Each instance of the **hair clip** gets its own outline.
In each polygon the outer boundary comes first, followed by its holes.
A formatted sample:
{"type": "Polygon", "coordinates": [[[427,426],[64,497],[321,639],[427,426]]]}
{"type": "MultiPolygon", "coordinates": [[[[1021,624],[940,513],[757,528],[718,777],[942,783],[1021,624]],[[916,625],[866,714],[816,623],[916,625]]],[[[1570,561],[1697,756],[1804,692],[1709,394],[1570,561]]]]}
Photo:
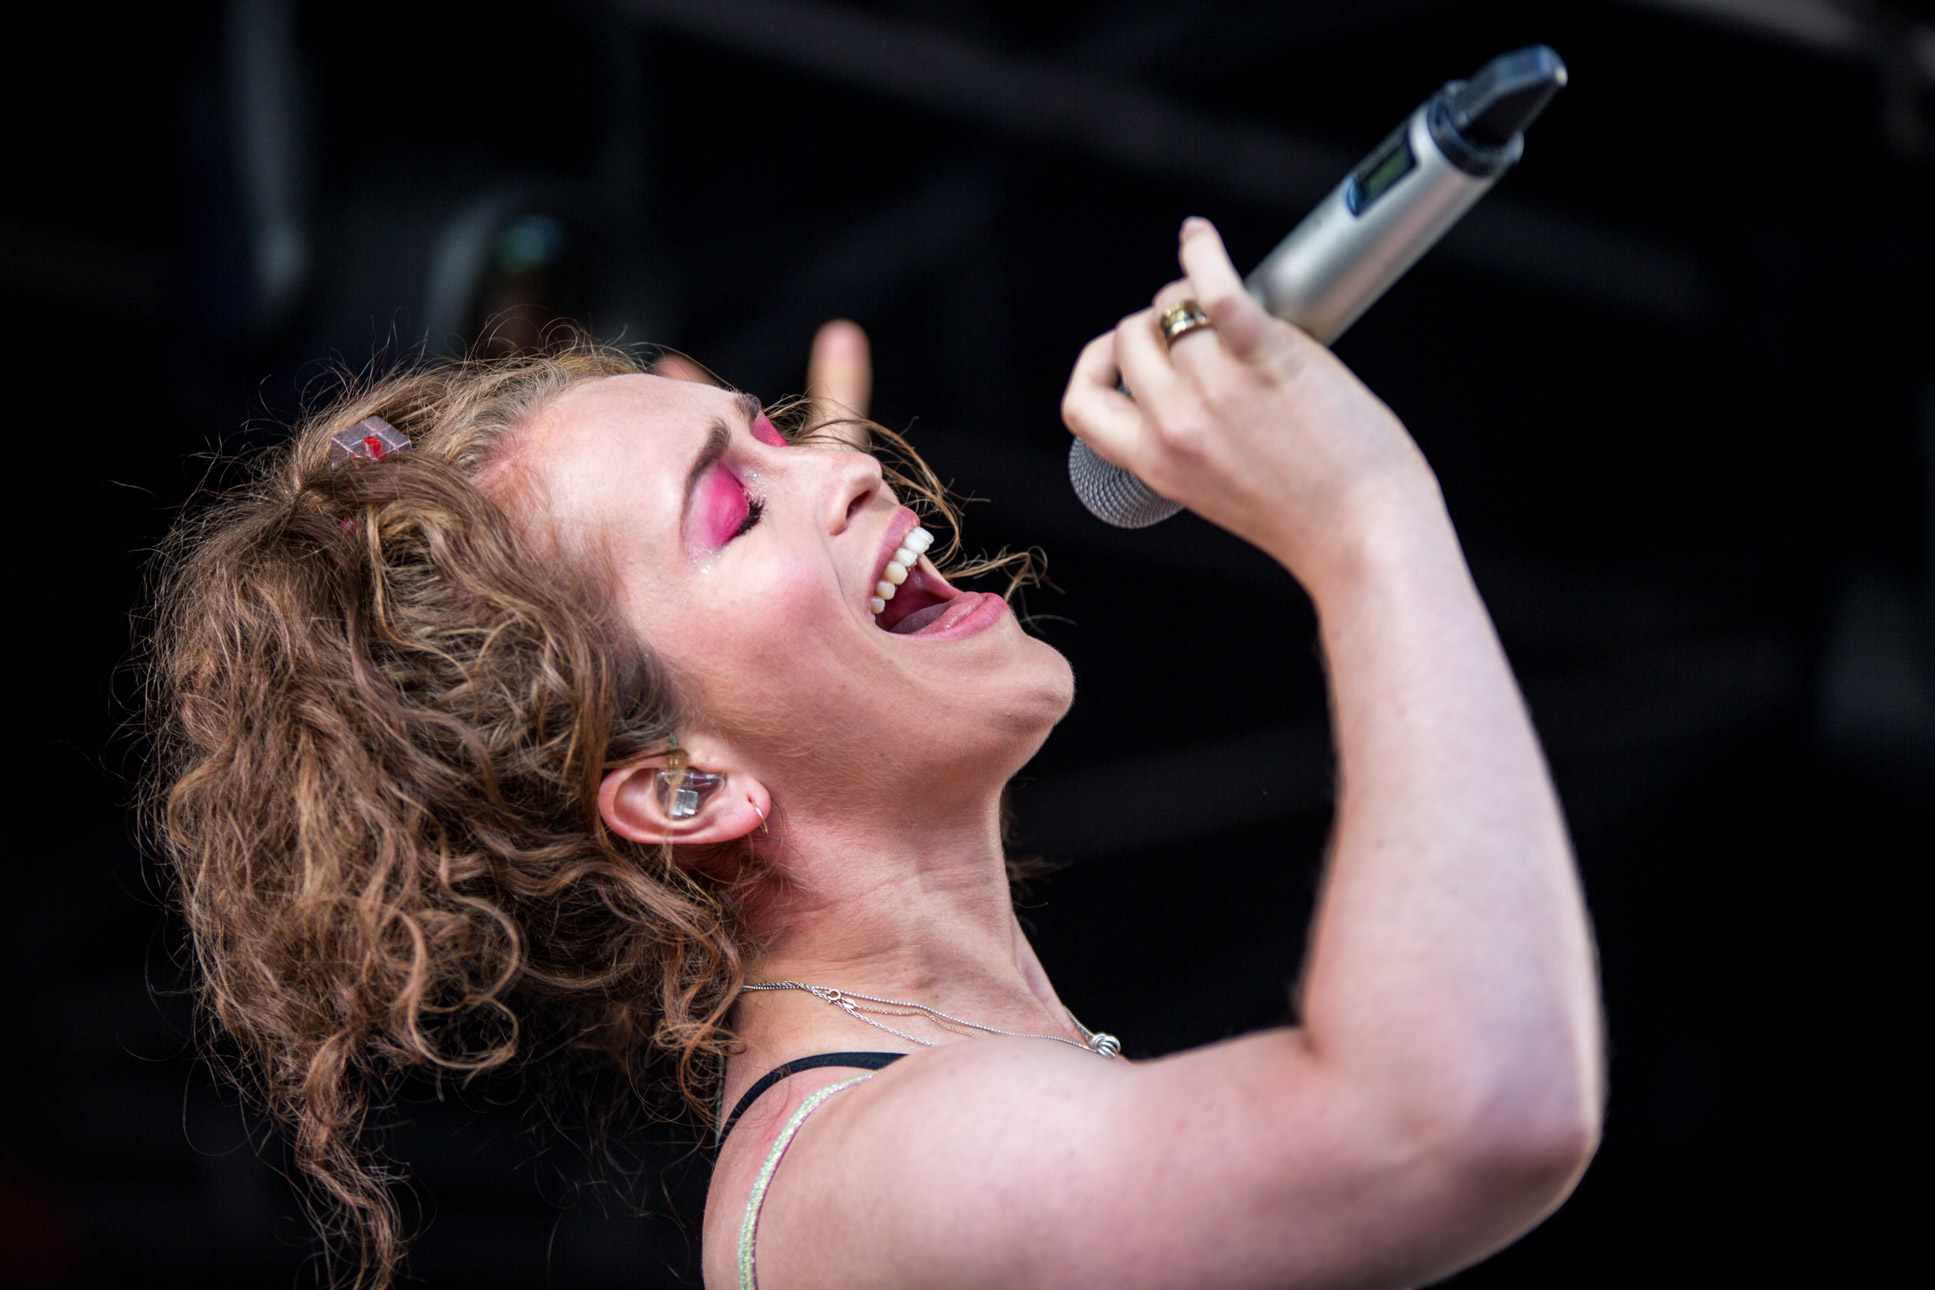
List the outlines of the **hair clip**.
{"type": "Polygon", "coordinates": [[[353,460],[379,461],[410,446],[411,441],[381,417],[372,415],[363,419],[351,427],[332,435],[330,461],[332,467],[353,460]]]}
{"type": "Polygon", "coordinates": [[[725,776],[718,774],[690,769],[684,751],[679,747],[675,733],[671,738],[667,769],[655,772],[656,787],[662,809],[671,820],[685,820],[696,816],[706,800],[723,785],[725,776]]]}

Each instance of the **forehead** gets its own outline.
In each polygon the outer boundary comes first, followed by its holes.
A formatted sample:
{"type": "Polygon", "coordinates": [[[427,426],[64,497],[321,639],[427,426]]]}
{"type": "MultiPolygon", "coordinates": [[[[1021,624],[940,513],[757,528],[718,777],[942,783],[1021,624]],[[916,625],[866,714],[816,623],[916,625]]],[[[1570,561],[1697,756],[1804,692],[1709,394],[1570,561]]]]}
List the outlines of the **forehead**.
{"type": "Polygon", "coordinates": [[[542,489],[544,510],[557,522],[598,525],[637,515],[640,504],[669,506],[675,517],[687,468],[715,422],[735,427],[746,420],[741,396],[708,385],[643,374],[626,374],[574,386],[546,404],[528,424],[517,455],[542,489]]]}

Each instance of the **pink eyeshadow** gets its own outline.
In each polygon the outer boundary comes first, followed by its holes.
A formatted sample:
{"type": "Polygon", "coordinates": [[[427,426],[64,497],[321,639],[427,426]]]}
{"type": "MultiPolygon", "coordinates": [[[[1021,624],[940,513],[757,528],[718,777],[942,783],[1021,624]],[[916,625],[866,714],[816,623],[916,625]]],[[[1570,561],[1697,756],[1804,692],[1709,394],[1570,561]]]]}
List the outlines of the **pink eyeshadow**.
{"type": "Polygon", "coordinates": [[[761,414],[752,421],[751,434],[762,443],[776,447],[788,447],[788,442],[766,416],[761,414]]]}
{"type": "Polygon", "coordinates": [[[692,508],[692,522],[696,535],[707,545],[715,548],[724,545],[744,523],[748,514],[748,500],[743,486],[727,470],[716,468],[709,472],[696,488],[692,508]]]}

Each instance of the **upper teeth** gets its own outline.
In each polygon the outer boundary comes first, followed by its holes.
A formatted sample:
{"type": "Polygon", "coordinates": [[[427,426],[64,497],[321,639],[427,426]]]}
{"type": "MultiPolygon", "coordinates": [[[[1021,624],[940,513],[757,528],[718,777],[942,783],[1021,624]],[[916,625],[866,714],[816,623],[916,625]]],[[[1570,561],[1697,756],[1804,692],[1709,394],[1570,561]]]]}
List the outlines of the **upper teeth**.
{"type": "Polygon", "coordinates": [[[871,612],[876,616],[883,611],[887,601],[893,599],[899,587],[907,578],[920,556],[930,548],[935,539],[930,531],[917,526],[903,540],[886,565],[881,580],[876,583],[870,603],[871,612]]]}

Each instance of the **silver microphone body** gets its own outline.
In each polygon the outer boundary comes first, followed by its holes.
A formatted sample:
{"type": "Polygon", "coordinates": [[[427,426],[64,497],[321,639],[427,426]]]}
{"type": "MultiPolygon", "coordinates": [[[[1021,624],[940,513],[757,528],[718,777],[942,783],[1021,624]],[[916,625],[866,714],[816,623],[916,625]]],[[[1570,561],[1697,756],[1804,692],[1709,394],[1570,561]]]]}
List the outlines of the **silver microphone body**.
{"type": "MultiPolygon", "coordinates": [[[[1246,290],[1272,315],[1298,326],[1321,343],[1332,344],[1436,243],[1523,155],[1523,129],[1565,81],[1565,67],[1551,50],[1537,46],[1497,58],[1469,82],[1452,81],[1421,105],[1344,179],[1245,279],[1246,290]]],[[[1077,494],[1093,515],[1118,527],[1142,528],[1173,516],[1183,507],[1157,494],[1133,474],[1102,459],[1077,438],[1071,447],[1068,471],[1077,494]]]]}
{"type": "MultiPolygon", "coordinates": [[[[1350,209],[1355,173],[1330,193],[1245,279],[1246,289],[1270,314],[1297,326],[1325,345],[1333,343],[1439,240],[1497,181],[1498,175],[1482,178],[1467,174],[1445,158],[1430,140],[1424,105],[1415,111],[1400,129],[1403,143],[1410,147],[1416,168],[1358,214],[1350,209]]],[[[1371,159],[1374,163],[1400,136],[1395,135],[1371,159]]]]}

